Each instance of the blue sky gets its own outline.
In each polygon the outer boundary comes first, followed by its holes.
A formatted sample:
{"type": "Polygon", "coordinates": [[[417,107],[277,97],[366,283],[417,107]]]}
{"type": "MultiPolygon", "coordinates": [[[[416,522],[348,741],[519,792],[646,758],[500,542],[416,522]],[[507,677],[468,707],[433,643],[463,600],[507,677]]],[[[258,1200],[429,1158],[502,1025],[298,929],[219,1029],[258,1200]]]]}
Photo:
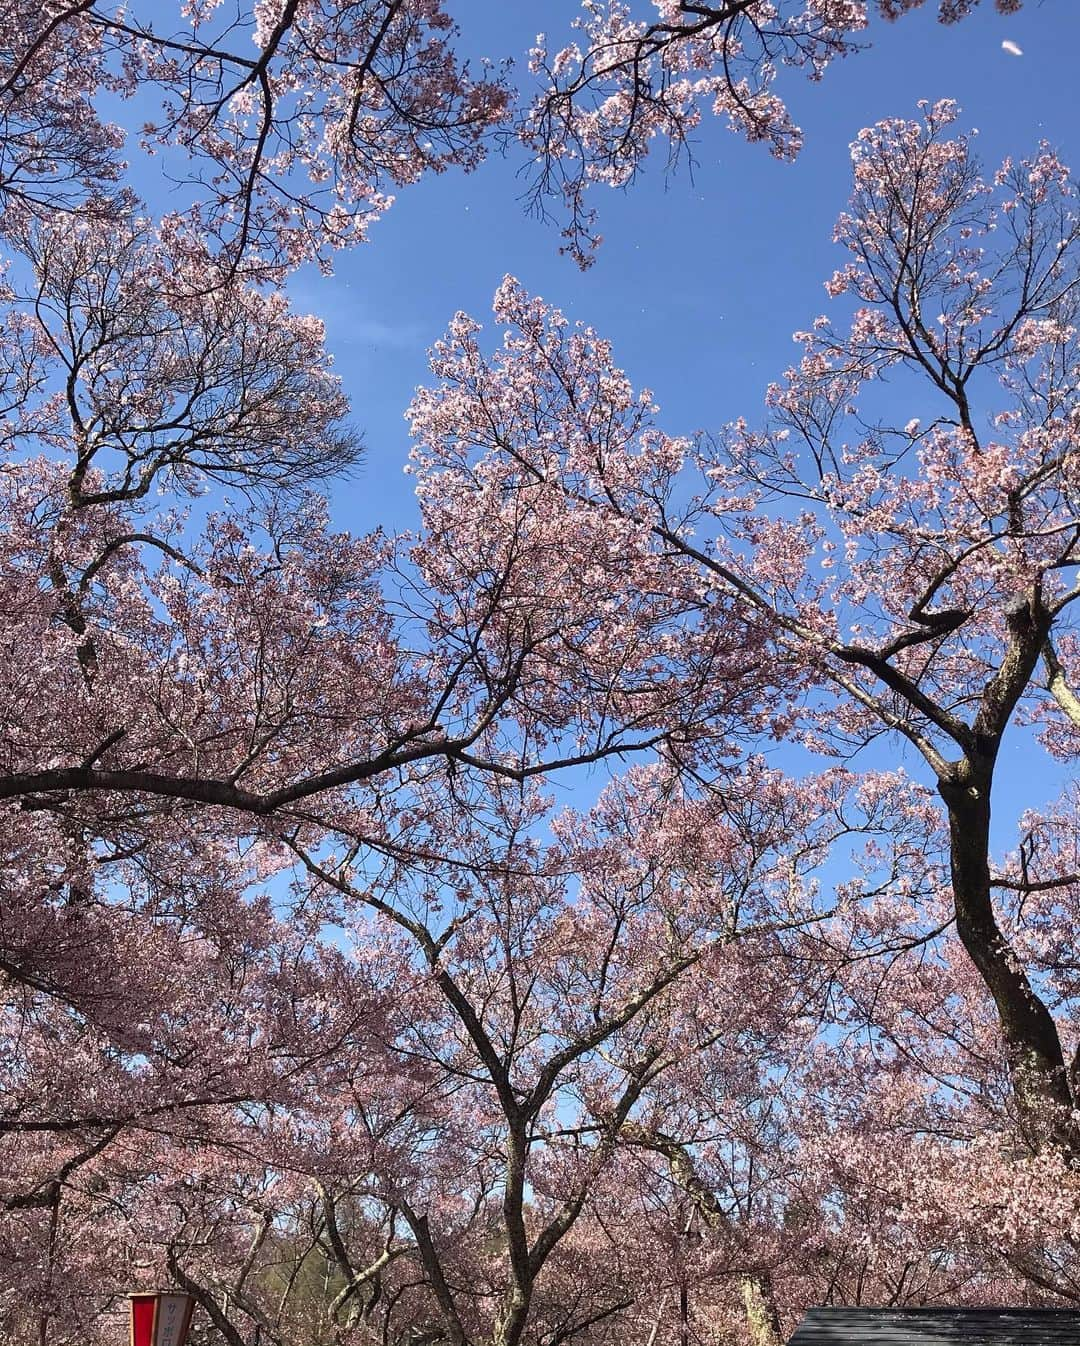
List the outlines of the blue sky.
{"type": "MultiPolygon", "coordinates": [[[[713,428],[738,415],[758,416],[766,383],[780,374],[795,353],[789,336],[828,306],[822,283],[841,257],[830,231],[848,195],[850,142],[861,127],[885,116],[913,115],[917,99],[955,98],[963,107],[961,125],[979,127],[979,149],[987,163],[1029,151],[1044,136],[1080,167],[1075,65],[1080,43],[1080,6],[1073,0],[1029,0],[1018,16],[1001,17],[986,0],[973,16],[949,29],[936,23],[934,2],[893,25],[876,20],[867,34],[871,47],[834,65],[816,86],[796,71],[781,72],[780,90],[805,133],[806,147],[796,164],[780,163],[707,117],[699,132],[693,181],[685,170],[665,181],[663,151],[630,192],[598,191],[604,241],[593,269],[584,274],[558,252],[558,229],[527,217],[521,207],[520,158],[493,159],[472,175],[449,173],[402,192],[366,245],[340,257],[334,280],[306,273],[290,285],[298,307],[317,313],[327,321],[329,342],[370,449],[360,477],[333,489],[334,517],[347,528],[410,527],[415,521],[411,482],[402,473],[409,442],[402,415],[414,387],[426,378],[426,349],[458,308],[486,320],[495,287],[506,272],[613,340],[617,357],[637,383],[652,387],[662,408],[661,422],[672,433],[713,428]],[[1001,50],[1006,38],[1024,49],[1020,58],[1001,50]]],[[[495,57],[512,52],[519,62],[540,27],[555,41],[578,10],[572,0],[535,4],[517,0],[461,0],[450,8],[461,20],[464,49],[495,57]]]]}

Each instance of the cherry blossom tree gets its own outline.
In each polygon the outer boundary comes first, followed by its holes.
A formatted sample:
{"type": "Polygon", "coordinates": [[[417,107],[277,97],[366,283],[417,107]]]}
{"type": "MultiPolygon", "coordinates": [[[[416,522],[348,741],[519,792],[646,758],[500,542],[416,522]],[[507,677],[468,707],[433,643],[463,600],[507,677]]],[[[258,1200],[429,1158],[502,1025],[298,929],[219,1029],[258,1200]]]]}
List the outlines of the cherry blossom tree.
{"type": "MultiPolygon", "coordinates": [[[[542,36],[529,56],[530,80],[520,90],[510,87],[512,52],[501,63],[477,62],[477,75],[454,51],[459,38],[470,49],[482,35],[458,32],[452,8],[433,0],[327,0],[230,6],[207,0],[181,7],[119,6],[99,0],[6,0],[0,23],[5,39],[0,54],[0,221],[38,210],[90,206],[99,212],[131,205],[120,160],[125,134],[99,114],[97,94],[153,97],[158,105],[142,131],[144,149],[161,155],[192,191],[176,222],[248,274],[270,274],[362,239],[397,191],[429,172],[475,167],[501,136],[519,140],[534,167],[530,197],[534,210],[568,216],[566,247],[584,265],[598,241],[587,190],[594,184],[624,185],[637,174],[654,140],[678,158],[706,108],[783,157],[794,155],[801,139],[773,85],[780,66],[793,66],[818,79],[831,59],[851,51],[868,21],[865,0],[723,0],[717,4],[586,0],[570,42],[550,48],[542,36]]],[[[978,0],[940,0],[941,21],[951,23],[973,9],[978,0]]],[[[892,20],[923,0],[877,0],[875,10],[892,20]]],[[[1000,12],[1015,11],[1021,0],[995,0],[1000,12]]]]}
{"type": "MultiPolygon", "coordinates": [[[[1003,738],[1010,725],[1036,720],[1051,751],[1069,757],[1077,724],[1071,624],[1078,522],[1073,503],[1075,411],[1076,187],[1048,147],[984,181],[966,136],[950,134],[955,108],[939,103],[914,121],[889,121],[863,132],[853,148],[855,193],[836,235],[853,256],[828,286],[857,305],[848,327],[822,318],[803,337],[804,357],[770,393],[771,424],[760,432],[739,421],[719,436],[677,441],[657,429],[650,395],[634,393],[605,342],[506,281],[495,298],[504,344],[489,358],[474,323],[460,315],[432,358],[437,383],[419,394],[411,413],[425,479],[451,478],[461,494],[521,509],[524,500],[555,530],[584,513],[662,541],[672,569],[691,568],[705,609],[714,601],[765,630],[777,654],[804,670],[771,724],[818,751],[850,753],[889,733],[906,742],[930,772],[949,826],[951,920],[993,1003],[1007,1054],[1013,1095],[1029,1145],[1075,1152],[1074,1087],[1068,1045],[1037,973],[1000,921],[994,893],[1068,892],[1075,876],[1037,832],[1026,835],[1018,869],[992,865],[989,804],[1003,738]],[[683,472],[697,474],[705,486],[690,500],[672,485],[683,472]],[[896,426],[896,404],[921,413],[896,426]]],[[[466,548],[469,523],[461,520],[458,546],[466,548]]]]}
{"type": "Polygon", "coordinates": [[[2,937],[3,1102],[0,1113],[3,1328],[10,1340],[87,1340],[102,1329],[100,1313],[135,1284],[165,1270],[153,1261],[150,1231],[168,1223],[182,1183],[167,1184],[171,1172],[198,1186],[201,1174],[241,1155],[253,1129],[244,1116],[302,1104],[330,1082],[362,1042],[373,1059],[393,1005],[371,978],[297,922],[281,923],[265,894],[250,895],[253,861],[215,840],[194,849],[185,833],[158,822],[155,841],[119,853],[82,843],[49,817],[30,813],[7,832],[2,937]]]}
{"type": "MultiPolygon", "coordinates": [[[[347,969],[314,897],[276,898],[269,887],[289,856],[325,866],[332,847],[410,867],[449,862],[464,844],[461,819],[483,820],[492,781],[518,781],[682,738],[718,767],[756,714],[762,671],[754,632],[695,617],[696,595],[679,582],[640,592],[642,567],[660,572],[660,551],[644,536],[630,550],[584,526],[574,548],[503,518],[469,556],[446,550],[456,505],[436,489],[426,492],[424,530],[413,540],[334,535],[310,482],[353,465],[360,450],[316,323],[171,220],[154,227],[123,205],[92,203],[74,219],[14,207],[5,220],[13,263],[4,281],[2,538],[5,873],[0,922],[4,1025],[3,1202],[10,1332],[48,1342],[88,1334],[104,1299],[142,1278],[193,1286],[214,1328],[227,1336],[264,1242],[230,1266],[258,1197],[256,1233],[282,1168],[295,1176],[288,1210],[300,1209],[316,1182],[343,1191],[342,1171],[323,1172],[293,1132],[324,1132],[334,1107],[355,1127],[356,1097],[337,1104],[342,1070],[380,1084],[366,1111],[399,1105],[409,1088],[395,1034],[378,1023],[394,1002],[393,977],[381,976],[385,1000],[347,969]],[[199,498],[212,487],[235,496],[207,512],[199,498]],[[212,1173],[209,1193],[190,1180],[212,1173]]],[[[322,1235],[351,1286],[374,1258],[334,1248],[327,1197],[322,1235]]],[[[496,862],[475,844],[458,865],[487,874],[496,862]]],[[[343,1308],[367,1310],[369,1298],[354,1289],[343,1308]]],[[[430,1300],[413,1292],[405,1307],[430,1314],[430,1300]]],[[[423,950],[398,950],[397,975],[423,950]]],[[[528,1302],[507,1331],[520,1338],[528,1302]]],[[[265,1310],[243,1322],[271,1330],[265,1310]]]]}
{"type": "MultiPolygon", "coordinates": [[[[584,527],[574,549],[502,521],[470,557],[446,551],[455,503],[430,490],[423,533],[409,540],[334,535],[309,483],[354,463],[360,448],[322,342],[322,329],[171,220],[154,227],[124,208],[93,203],[72,220],[20,207],[4,220],[13,260],[5,282],[2,583],[5,870],[0,918],[5,1096],[0,1132],[4,1156],[5,1331],[49,1343],[112,1330],[95,1316],[135,1280],[191,1285],[215,1330],[236,1342],[235,1316],[268,1332],[273,1319],[244,1292],[268,1235],[250,1252],[252,1207],[274,1227],[324,1185],[322,1231],[348,1289],[379,1254],[335,1249],[328,1207],[368,1165],[326,1146],[327,1117],[399,1106],[410,1089],[396,1030],[380,1026],[394,1003],[394,976],[383,974],[374,989],[344,962],[316,895],[274,896],[284,856],[325,866],[333,846],[411,869],[451,861],[482,819],[492,786],[685,738],[703,762],[727,763],[757,704],[762,672],[754,632],[694,618],[696,597],[680,583],[640,592],[641,567],[659,569],[659,550],[645,538],[629,552],[584,527]],[[378,1084],[373,1098],[338,1100],[344,1071],[378,1084]],[[235,495],[208,512],[199,498],[212,487],[235,495]],[[326,1171],[312,1158],[323,1146],[343,1168],[326,1171]]],[[[489,874],[496,862],[475,843],[457,867],[489,874]]],[[[370,1303],[355,1287],[342,1303],[346,1316],[370,1303]]],[[[431,1315],[430,1297],[414,1291],[405,1309],[431,1315]]],[[[396,979],[422,951],[396,949],[396,979]]],[[[654,992],[684,969],[674,954],[654,992]]],[[[527,1302],[508,1331],[521,1337],[527,1302]]],[[[277,1317],[296,1319],[290,1296],[277,1317]]]]}
{"type": "Polygon", "coordinates": [[[380,1004],[378,1055],[370,1039],[341,1041],[328,1076],[301,1097],[219,1121],[216,1139],[174,1127],[155,1153],[153,1174],[96,1157],[95,1182],[69,1192],[116,1228],[104,1254],[132,1246],[195,1294],[224,1340],[290,1342],[301,1329],[318,1341],[511,1339],[508,1309],[523,1290],[529,1306],[519,1340],[682,1341],[709,1332],[772,1346],[808,1302],[916,1302],[1069,1294],[1075,1187],[1059,1152],[1030,1153],[1011,1109],[1006,1058],[978,975],[958,940],[948,935],[947,834],[933,796],[899,773],[864,778],[842,769],[799,785],[755,762],[707,796],[685,796],[661,769],[640,769],[611,787],[589,815],[565,815],[548,850],[531,837],[519,792],[505,788],[502,822],[516,821],[514,857],[479,880],[462,833],[452,866],[395,862],[360,871],[358,854],[306,859],[305,907],[350,939],[380,1004]],[[525,1185],[514,1193],[508,1131],[544,1097],[524,1134],[525,1185]],[[851,838],[846,885],[815,887],[824,859],[851,838]],[[122,1217],[101,1208],[99,1184],[129,1181],[122,1217]],[[522,1279],[509,1234],[518,1220],[537,1265],[522,1279]],[[512,1100],[499,1099],[499,1080],[508,1068],[512,1100]]]}
{"type": "MultiPolygon", "coordinates": [[[[30,1224],[31,1199],[14,1196],[27,1261],[45,1251],[51,1278],[35,1284],[37,1312],[55,1317],[56,1331],[107,1332],[113,1317],[89,1317],[77,1291],[96,1276],[109,1288],[124,1264],[135,1278],[157,1271],[194,1294],[221,1338],[239,1346],[252,1334],[284,1346],[315,1307],[327,1341],[414,1340],[509,1343],[635,1332],[651,1313],[668,1341],[681,1330],[676,1303],[653,1286],[640,1260],[670,1241],[655,1203],[703,1199],[693,1163],[692,1095],[716,1128],[736,1126],[791,1042],[811,1031],[816,999],[803,974],[827,911],[810,877],[833,838],[835,788],[815,781],[798,790],[758,761],[731,770],[723,796],[688,798],[664,768],[639,768],[607,789],[592,812],[562,816],[547,847],[534,834],[546,801],[508,784],[484,826],[460,819],[452,861],[362,863],[361,847],[317,858],[295,841],[308,881],[297,881],[294,904],[333,946],[309,951],[310,973],[246,965],[242,988],[227,996],[232,1022],[206,1022],[216,995],[204,975],[192,992],[208,1008],[188,1011],[174,982],[168,1024],[204,1045],[183,1064],[183,1088],[206,1072],[215,1084],[175,1105],[133,1061],[118,1104],[97,1071],[98,1113],[108,1107],[108,1144],[78,1155],[79,1167],[53,1176],[54,1153],[34,1151],[55,1197],[30,1224]],[[640,1187],[651,1240],[622,1236],[629,1187],[640,1187]],[[322,1267],[322,1293],[305,1300],[305,1267],[322,1267]],[[506,849],[496,864],[488,856],[496,826],[506,849]],[[270,995],[270,1026],[250,1000],[270,995]],[[108,1235],[88,1244],[77,1232],[93,1225],[108,1235]]],[[[711,1196],[713,1280],[768,1287],[760,1240],[776,1241],[767,1216],[741,1231],[711,1196]]],[[[257,906],[243,915],[273,960],[297,958],[296,939],[257,906]]],[[[29,1082],[21,1111],[50,1116],[51,1099],[29,1082]]],[[[219,978],[225,961],[207,949],[202,965],[219,978]]],[[[106,1129],[102,1116],[80,1118],[85,1133],[106,1129]]],[[[664,1274],[679,1277],[679,1239],[664,1274]]],[[[142,1056],[182,1053],[144,1042],[142,1056]]]]}
{"type": "MultiPolygon", "coordinates": [[[[855,51],[872,7],[890,21],[921,6],[925,0],[879,0],[873,7],[859,0],[809,0],[802,6],[743,0],[723,0],[718,4],[691,3],[686,0],[655,0],[651,20],[622,0],[585,0],[577,27],[581,37],[552,53],[541,38],[531,54],[531,67],[542,82],[522,125],[521,136],[538,163],[530,198],[534,210],[546,215],[549,200],[561,201],[568,218],[565,249],[586,267],[598,243],[596,212],[587,199],[592,185],[627,186],[638,175],[654,142],[666,147],[670,164],[689,154],[690,140],[706,111],[752,141],[764,142],[777,157],[791,160],[800,150],[803,136],[774,87],[778,70],[784,66],[803,69],[813,81],[821,78],[830,61],[855,51]]],[[[941,0],[938,13],[943,23],[953,23],[972,11],[979,0],[941,0]]],[[[1020,0],[995,0],[1000,13],[1016,12],[1020,0]]]]}
{"type": "Polygon", "coordinates": [[[591,815],[557,820],[555,847],[530,864],[532,813],[542,805],[509,792],[502,829],[514,846],[489,877],[459,888],[450,907],[435,873],[418,881],[401,868],[388,896],[348,878],[350,855],[332,869],[304,856],[309,873],[353,907],[369,906],[405,936],[429,975],[433,1002],[425,1017],[417,1012],[409,1053],[445,1082],[444,1125],[459,1122],[446,1137],[451,1193],[438,1188],[436,1155],[406,1184],[400,1179],[372,1190],[399,1210],[413,1241],[443,1339],[455,1342],[489,1341],[507,1346],[543,1336],[545,1315],[557,1314],[552,1336],[568,1338],[627,1309],[625,1285],[612,1294],[604,1283],[561,1304],[546,1286],[548,1263],[604,1186],[622,1143],[648,1144],[673,1072],[683,1078],[698,1056],[713,1060],[713,1107],[744,1085],[752,1089],[769,1066],[768,1033],[802,993],[789,973],[800,941],[820,916],[805,876],[826,841],[813,835],[821,817],[816,784],[799,794],[759,765],[731,772],[721,802],[685,799],[663,769],[640,769],[607,788],[591,815]],[[486,1262],[481,1296],[465,1267],[486,1262]],[[550,1304],[536,1322],[535,1297],[550,1304]]]}

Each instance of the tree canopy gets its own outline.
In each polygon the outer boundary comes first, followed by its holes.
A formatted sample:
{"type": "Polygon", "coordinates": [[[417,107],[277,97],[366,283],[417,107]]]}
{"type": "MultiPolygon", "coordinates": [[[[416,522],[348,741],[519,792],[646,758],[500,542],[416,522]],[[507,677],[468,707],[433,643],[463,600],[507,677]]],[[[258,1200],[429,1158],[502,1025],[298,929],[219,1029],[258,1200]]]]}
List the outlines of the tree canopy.
{"type": "MultiPolygon", "coordinates": [[[[126,1290],[168,1282],[196,1296],[199,1346],[689,1346],[690,1341],[775,1346],[808,1304],[1080,1300],[1077,790],[1021,813],[1012,854],[990,832],[1007,733],[1030,762],[1073,763],[1080,741],[1077,182],[1048,143],[987,169],[949,100],[865,128],[852,147],[852,196],[838,220],[829,316],[813,319],[763,408],[719,408],[713,432],[674,434],[603,336],[506,276],[494,298],[495,329],[456,313],[408,410],[419,524],[407,535],[336,530],[325,498],[366,452],[318,318],[296,311],[285,286],[299,269],[363,238],[396,189],[511,145],[526,158],[532,208],[561,217],[564,247],[586,265],[595,246],[594,188],[631,184],[650,149],[677,159],[706,111],[787,157],[799,140],[781,101],[786,65],[819,77],[866,24],[854,0],[587,5],[565,46],[538,41],[520,89],[510,65],[462,60],[453,15],[433,0],[308,0],[178,9],[0,2],[0,305],[0,641],[0,1328],[13,1343],[104,1345],[117,1337],[126,1290]],[[179,185],[176,210],[156,218],[138,198],[122,156],[154,155],[179,185]],[[111,122],[128,107],[146,123],[128,137],[111,122]]],[[[974,5],[942,3],[947,23],[974,5]]]]}

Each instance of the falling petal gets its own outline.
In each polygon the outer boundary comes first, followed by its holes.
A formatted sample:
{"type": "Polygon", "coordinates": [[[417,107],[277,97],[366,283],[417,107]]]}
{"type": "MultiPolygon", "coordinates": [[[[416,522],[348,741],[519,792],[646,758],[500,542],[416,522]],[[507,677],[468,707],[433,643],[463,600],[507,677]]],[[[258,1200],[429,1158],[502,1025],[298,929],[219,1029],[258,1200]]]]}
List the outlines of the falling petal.
{"type": "Polygon", "coordinates": [[[1022,49],[1018,44],[1010,40],[1004,40],[1001,45],[1004,52],[1016,56],[1020,56],[1023,54],[1022,49]]]}

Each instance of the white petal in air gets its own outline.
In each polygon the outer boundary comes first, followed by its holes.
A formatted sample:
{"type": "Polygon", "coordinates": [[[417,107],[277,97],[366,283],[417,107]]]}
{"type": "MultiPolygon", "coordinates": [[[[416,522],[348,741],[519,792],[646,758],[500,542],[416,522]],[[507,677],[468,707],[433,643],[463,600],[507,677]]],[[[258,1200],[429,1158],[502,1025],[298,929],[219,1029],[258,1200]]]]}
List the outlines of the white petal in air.
{"type": "Polygon", "coordinates": [[[1016,56],[1020,56],[1023,54],[1022,49],[1018,44],[1010,40],[1006,40],[1001,43],[1002,50],[1011,55],[1016,56]]]}

